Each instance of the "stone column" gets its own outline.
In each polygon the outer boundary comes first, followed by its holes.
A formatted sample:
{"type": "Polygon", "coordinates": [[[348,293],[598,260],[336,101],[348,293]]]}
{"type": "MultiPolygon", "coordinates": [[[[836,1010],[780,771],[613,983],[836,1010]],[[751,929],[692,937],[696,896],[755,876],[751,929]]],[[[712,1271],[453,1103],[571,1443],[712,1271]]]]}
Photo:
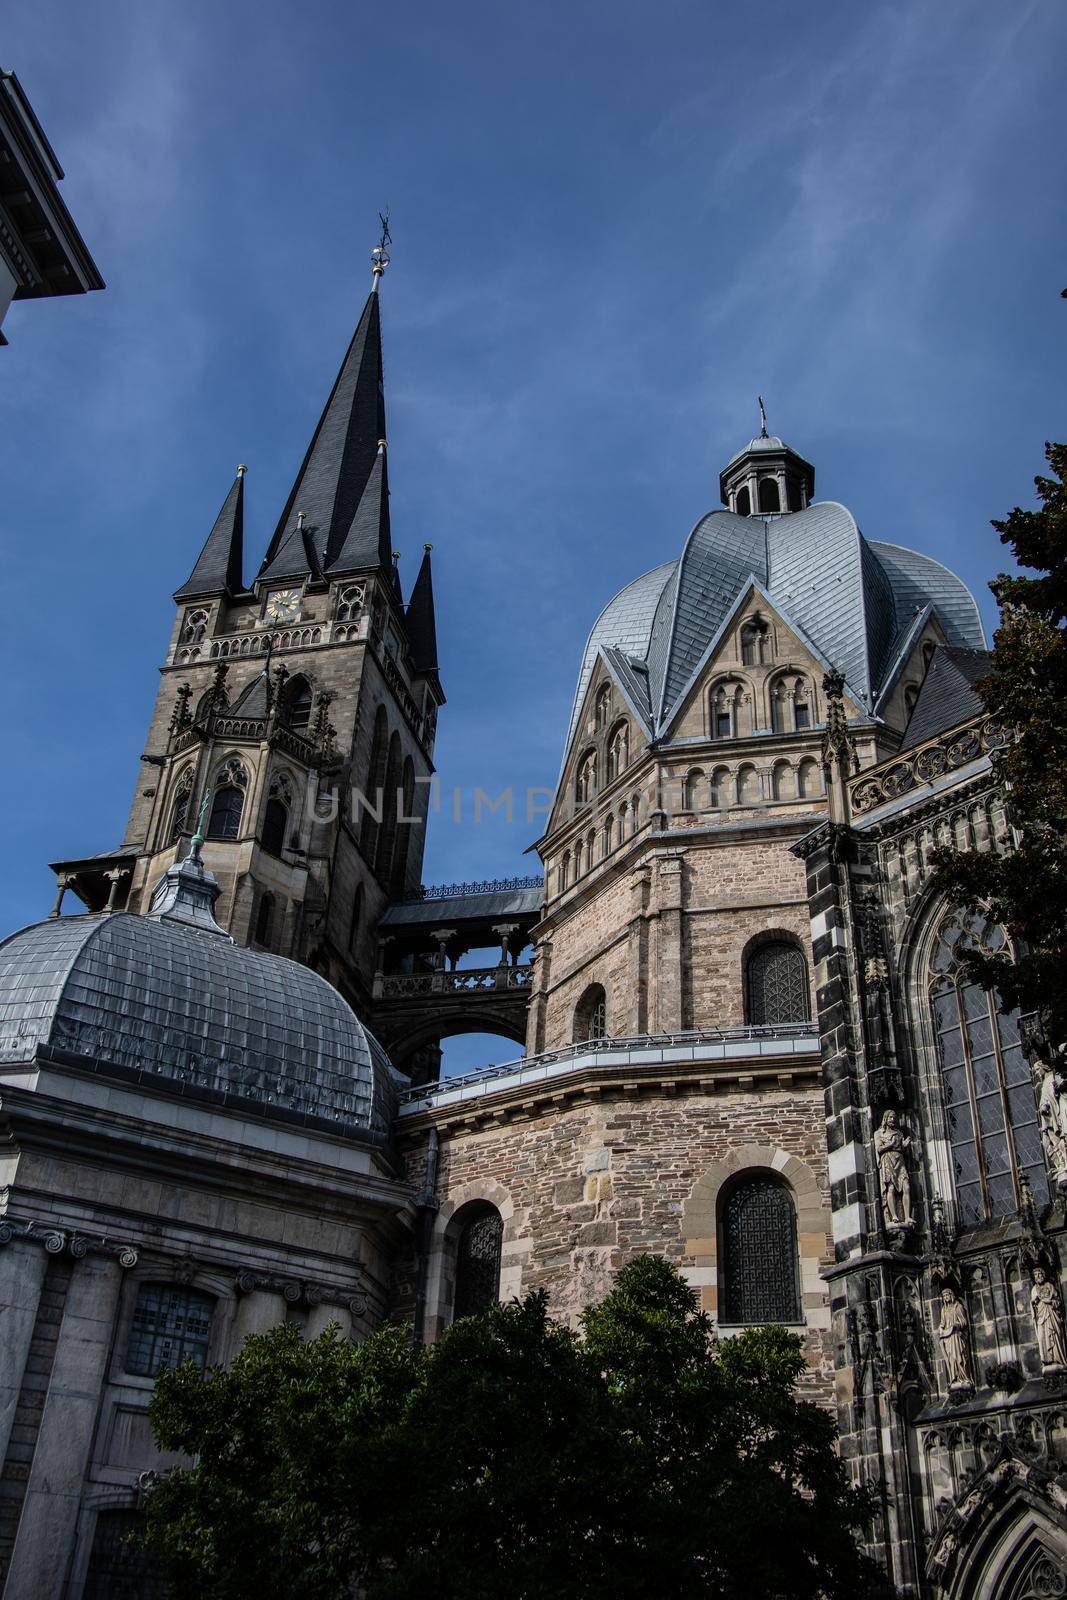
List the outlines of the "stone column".
{"type": "Polygon", "coordinates": [[[108,913],[115,910],[120,883],[128,876],[128,868],[108,870],[104,875],[110,886],[108,900],[105,908],[108,913]]]}
{"type": "Polygon", "coordinates": [[[240,1352],[248,1335],[266,1333],[286,1320],[286,1309],[284,1300],[280,1292],[260,1289],[253,1289],[238,1298],[231,1331],[229,1360],[240,1352]]]}
{"type": "Polygon", "coordinates": [[[57,897],[49,917],[54,918],[60,917],[65,893],[72,884],[72,874],[59,874],[57,881],[57,897]]]}
{"type": "Polygon", "coordinates": [[[534,969],[532,977],[532,993],[528,1017],[527,1036],[527,1052],[535,1055],[545,1049],[546,1027],[546,1017],[551,966],[552,946],[552,935],[546,932],[536,943],[534,955],[534,969]]]}
{"type": "Polygon", "coordinates": [[[339,1325],[342,1338],[351,1338],[352,1326],[352,1315],[346,1307],[332,1303],[320,1303],[310,1308],[305,1329],[305,1339],[312,1340],[322,1334],[331,1322],[339,1325]]]}
{"type": "Polygon", "coordinates": [[[123,1272],[117,1261],[89,1256],[76,1265],[72,1274],[7,1583],[6,1594],[19,1600],[53,1600],[61,1594],[89,1465],[102,1392],[106,1383],[123,1272]]]}
{"type": "Polygon", "coordinates": [[[491,926],[491,932],[500,941],[501,953],[499,965],[503,967],[509,965],[509,959],[513,961],[512,941],[515,935],[519,930],[519,923],[506,923],[491,926]]]}
{"type": "Polygon", "coordinates": [[[25,1244],[12,1242],[0,1248],[0,1464],[4,1459],[22,1380],[46,1265],[48,1257],[39,1243],[25,1244]]]}
{"type": "Polygon", "coordinates": [[[635,869],[631,877],[628,965],[631,1000],[629,1031],[637,1035],[648,1030],[649,994],[647,919],[651,872],[646,865],[635,869]]]}

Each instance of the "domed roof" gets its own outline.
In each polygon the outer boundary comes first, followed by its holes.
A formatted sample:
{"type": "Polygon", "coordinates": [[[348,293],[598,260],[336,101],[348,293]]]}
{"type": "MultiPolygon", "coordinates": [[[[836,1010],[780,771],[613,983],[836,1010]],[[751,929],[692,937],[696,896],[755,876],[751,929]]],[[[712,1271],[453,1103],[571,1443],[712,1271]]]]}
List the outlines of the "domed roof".
{"type": "MultiPolygon", "coordinates": [[[[166,1091],[238,1106],[242,1101],[261,1112],[379,1133],[387,1131],[394,1109],[397,1076],[384,1051],[331,984],[295,961],[239,947],[211,921],[174,904],[146,916],[123,912],[54,918],[21,930],[0,943],[0,1064],[31,1062],[41,1048],[105,1075],[156,1083],[166,1091]]],[[[204,889],[217,895],[217,883],[200,867],[204,889]]],[[[162,884],[193,874],[173,867],[162,884]]]]}
{"type": "MultiPolygon", "coordinates": [[[[735,606],[753,582],[822,662],[843,672],[850,695],[872,711],[895,661],[894,648],[925,606],[934,611],[951,645],[984,650],[985,639],[976,602],[962,581],[940,563],[900,546],[866,541],[848,509],[835,502],[816,502],[799,511],[764,517],[712,510],[695,525],[679,558],[630,583],[602,612],[589,637],[582,660],[567,740],[569,747],[598,654],[619,651],[637,659],[647,676],[647,733],[658,738],[666,732],[735,606]]],[[[780,444],[780,440],[757,439],[749,447],[780,444]]]]}

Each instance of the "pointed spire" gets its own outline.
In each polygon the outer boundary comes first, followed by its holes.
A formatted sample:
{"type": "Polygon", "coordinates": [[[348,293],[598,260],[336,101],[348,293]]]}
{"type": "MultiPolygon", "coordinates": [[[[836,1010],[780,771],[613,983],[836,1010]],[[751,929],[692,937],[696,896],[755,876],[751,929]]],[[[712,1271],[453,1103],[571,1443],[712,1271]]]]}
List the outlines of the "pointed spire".
{"type": "Polygon", "coordinates": [[[402,585],[399,570],[400,552],[395,549],[392,553],[392,588],[394,599],[402,612],[404,607],[402,585]]]}
{"type": "Polygon", "coordinates": [[[342,545],[330,568],[330,577],[358,570],[379,568],[389,574],[393,569],[386,449],[384,438],[379,443],[378,450],[368,481],[342,545]]]}
{"type": "Polygon", "coordinates": [[[235,480],[221,508],[213,528],[187,581],[175,594],[174,599],[181,600],[224,593],[235,594],[243,589],[243,506],[245,465],[237,467],[235,480]]]}
{"type": "Polygon", "coordinates": [[[432,544],[424,545],[424,557],[411,596],[406,615],[407,630],[412,659],[417,671],[424,674],[438,671],[438,661],[431,565],[432,544]]]}
{"type": "Polygon", "coordinates": [[[301,576],[331,567],[349,531],[373,469],[379,442],[385,435],[379,295],[371,292],[260,569],[259,579],[301,576]],[[307,523],[302,537],[297,527],[297,510],[304,510],[307,523]]]}

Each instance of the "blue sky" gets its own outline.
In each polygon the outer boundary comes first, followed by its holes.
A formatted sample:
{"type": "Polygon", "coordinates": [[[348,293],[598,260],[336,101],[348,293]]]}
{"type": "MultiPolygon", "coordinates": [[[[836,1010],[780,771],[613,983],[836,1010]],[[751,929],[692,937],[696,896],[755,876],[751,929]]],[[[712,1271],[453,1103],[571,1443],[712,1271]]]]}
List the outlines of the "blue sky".
{"type": "MultiPolygon", "coordinates": [[[[54,895],[47,860],[105,848],[120,839],[178,583],[184,578],[240,460],[248,464],[249,565],[268,538],[367,291],[378,208],[390,205],[395,243],[383,303],[393,525],[409,584],[425,541],[433,541],[445,690],[438,756],[445,790],[552,784],[583,639],[602,604],[635,574],[677,554],[694,520],[717,502],[717,470],[756,429],[756,392],[765,394],[771,426],[816,464],[818,495],[847,502],[865,531],[934,553],[981,591],[1003,560],[988,519],[1029,496],[1046,436],[1062,436],[1067,217],[1063,202],[1067,12],[1059,0],[1026,3],[683,0],[454,5],[97,0],[87,8],[37,0],[7,9],[2,65],[17,71],[68,174],[62,190],[109,285],[102,295],[12,307],[0,360],[7,607],[1,639],[10,766],[3,794],[5,929],[45,915],[54,895]]],[[[536,826],[471,820],[469,799],[458,828],[445,809],[429,838],[427,880],[519,871],[536,826]]]]}

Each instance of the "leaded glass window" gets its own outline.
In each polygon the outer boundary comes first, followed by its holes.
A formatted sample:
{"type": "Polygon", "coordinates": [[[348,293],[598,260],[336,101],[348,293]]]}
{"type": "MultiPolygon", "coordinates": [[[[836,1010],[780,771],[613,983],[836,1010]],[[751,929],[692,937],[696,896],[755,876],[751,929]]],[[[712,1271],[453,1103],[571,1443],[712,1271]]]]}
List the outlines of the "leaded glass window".
{"type": "Polygon", "coordinates": [[[457,1248],[454,1319],[479,1314],[498,1302],[503,1223],[499,1213],[488,1205],[468,1220],[460,1233],[457,1248]]]}
{"type": "Polygon", "coordinates": [[[82,1600],[163,1600],[164,1585],[150,1553],[133,1537],[143,1530],[143,1516],[134,1508],[99,1511],[97,1516],[85,1585],[82,1591],[82,1600]]]}
{"type": "Polygon", "coordinates": [[[1013,1213],[1022,1202],[1020,1175],[1027,1175],[1034,1197],[1040,1202],[1048,1200],[1048,1185],[1030,1071],[1019,1040],[1019,1013],[1000,1014],[996,992],[987,992],[966,978],[960,962],[970,951],[993,953],[1003,949],[1007,940],[1002,928],[963,912],[953,912],[942,922],[931,960],[930,1004],[949,1134],[958,1217],[964,1227],[1013,1213]]]}
{"type": "Polygon", "coordinates": [[[161,1370],[174,1368],[191,1359],[202,1371],[205,1365],[214,1302],[211,1297],[179,1285],[143,1284],[140,1289],[134,1312],[127,1350],[125,1367],[128,1372],[153,1377],[161,1370]]]}
{"type": "Polygon", "coordinates": [[[722,1258],[720,1320],[727,1325],[761,1325],[771,1323],[796,1323],[802,1320],[799,1292],[796,1219],[792,1196],[784,1183],[769,1175],[759,1174],[739,1180],[728,1192],[721,1216],[722,1258]]]}
{"type": "Polygon", "coordinates": [[[804,1022],[810,1020],[810,995],[806,960],[799,946],[784,940],[774,940],[758,946],[749,957],[746,970],[746,1009],[748,1023],[756,1025],[769,1025],[794,1022],[804,1022]]]}
{"type": "Polygon", "coordinates": [[[186,773],[180,781],[174,802],[171,820],[170,839],[172,843],[178,840],[185,831],[187,822],[188,810],[192,792],[191,774],[186,773]]]}

